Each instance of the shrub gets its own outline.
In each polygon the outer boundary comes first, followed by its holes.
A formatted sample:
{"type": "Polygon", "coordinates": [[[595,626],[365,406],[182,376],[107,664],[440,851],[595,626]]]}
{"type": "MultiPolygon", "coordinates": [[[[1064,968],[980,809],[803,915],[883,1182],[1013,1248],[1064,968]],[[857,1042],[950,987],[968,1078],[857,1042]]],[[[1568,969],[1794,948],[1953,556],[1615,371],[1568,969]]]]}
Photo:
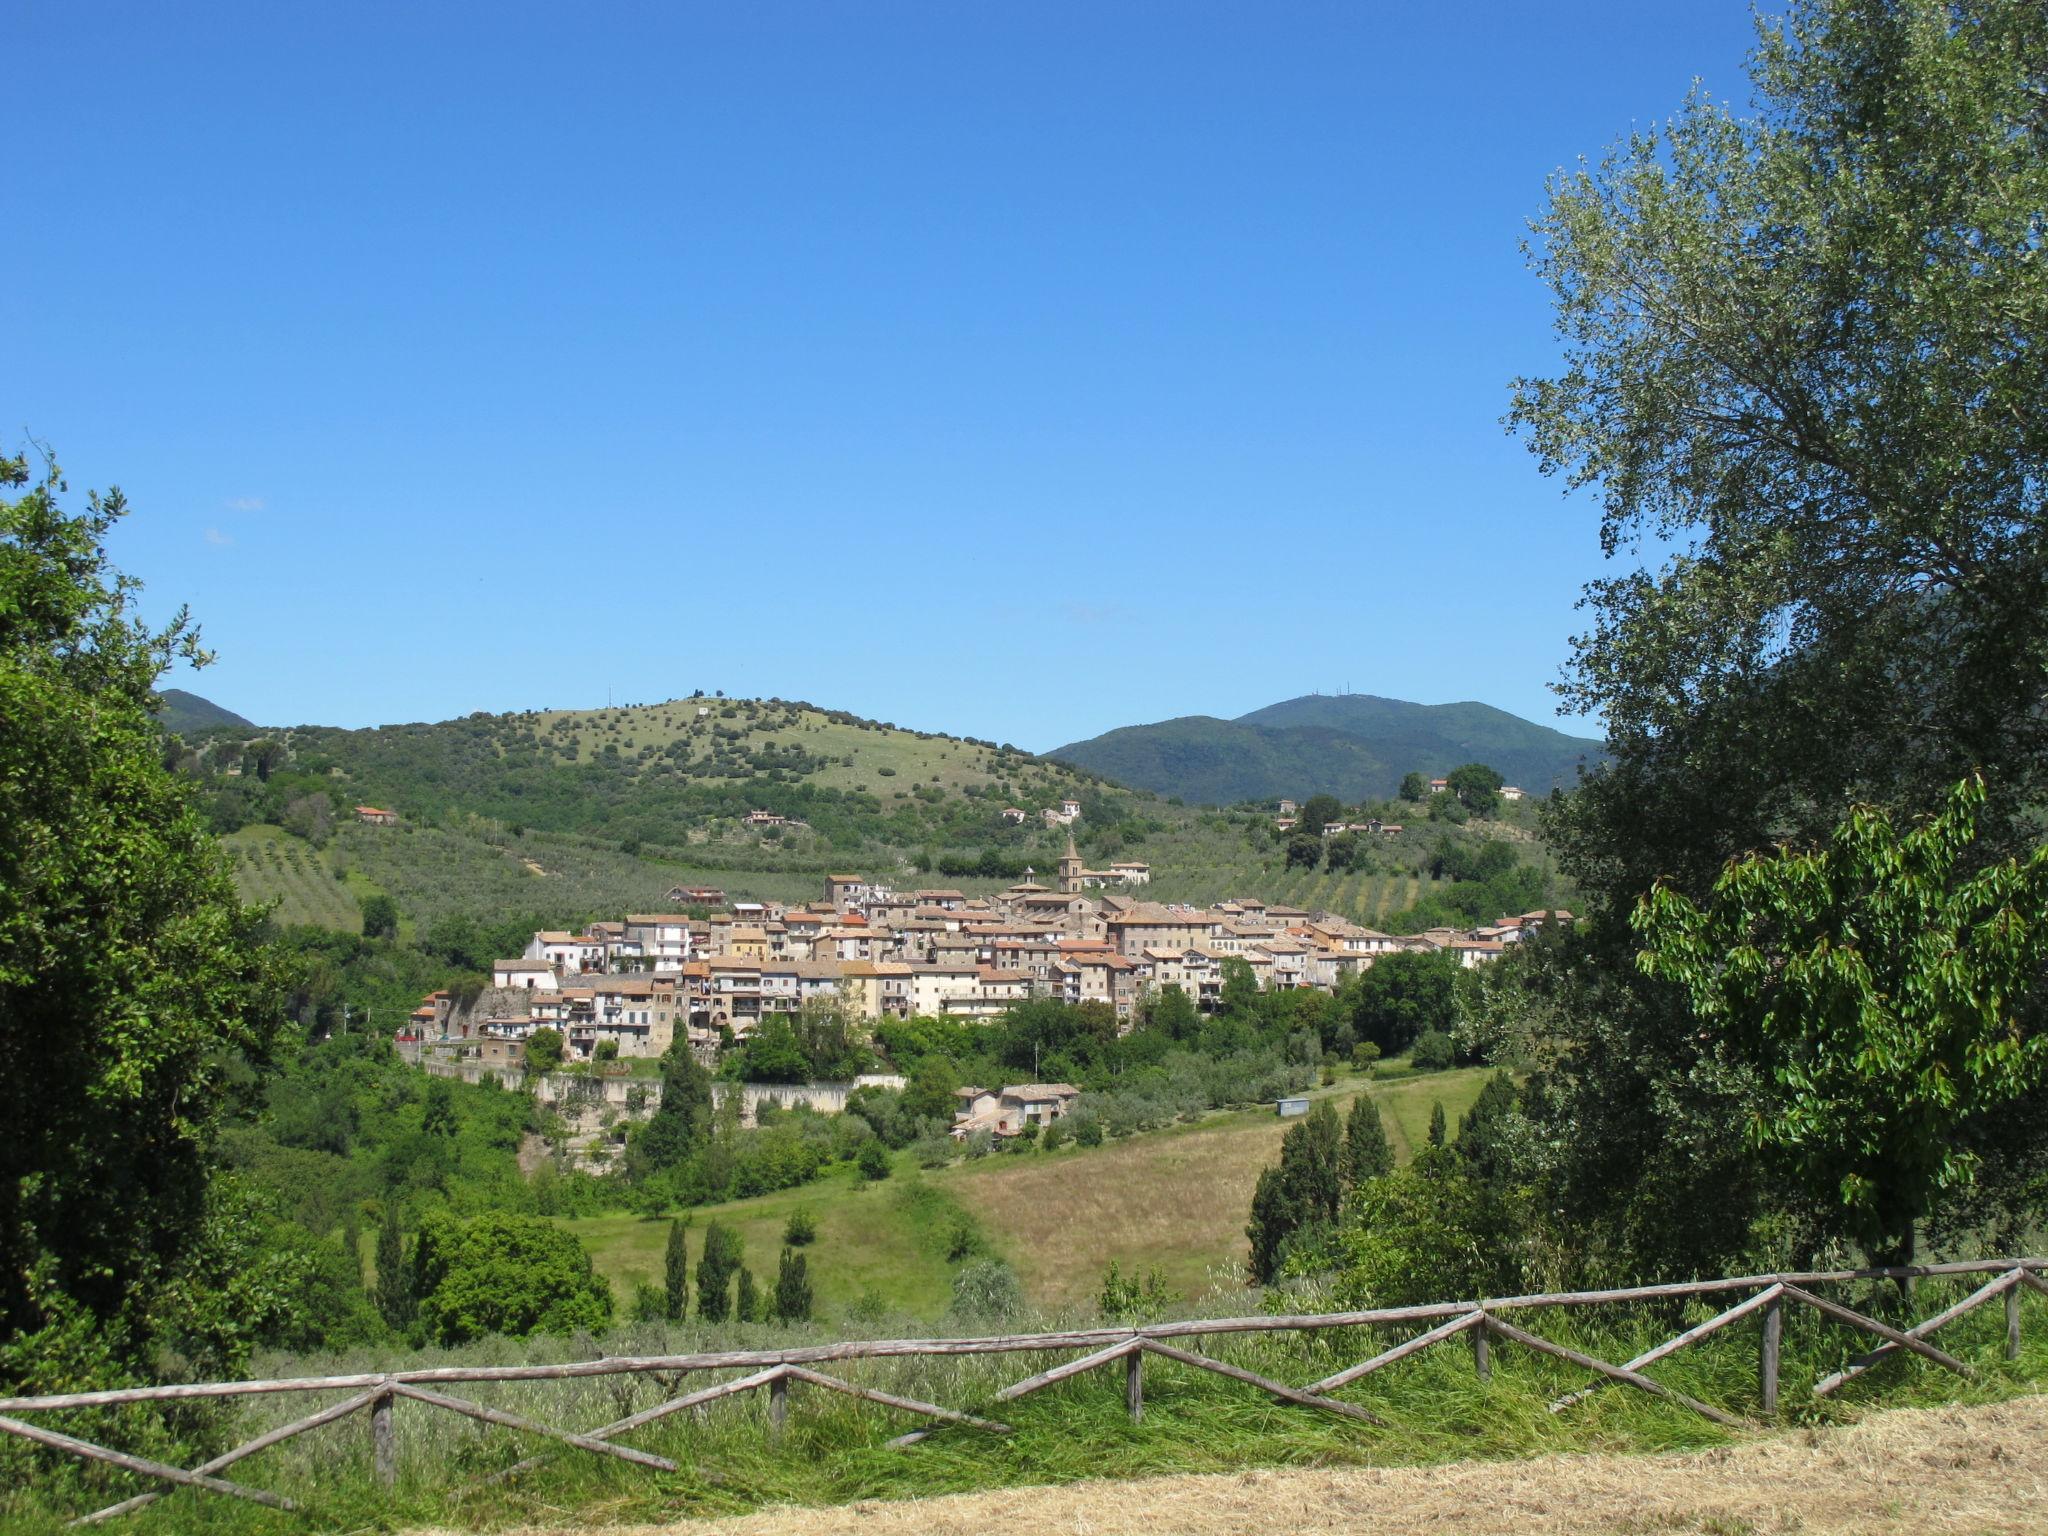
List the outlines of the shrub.
{"type": "Polygon", "coordinates": [[[789,1247],[804,1247],[816,1240],[816,1225],[814,1216],[808,1207],[798,1206],[790,1215],[786,1223],[783,1238],[785,1245],[789,1247]]]}
{"type": "Polygon", "coordinates": [[[786,1246],[780,1256],[777,1280],[772,1300],[773,1320],[784,1323],[807,1321],[811,1317],[813,1302],[812,1288],[808,1276],[806,1256],[786,1246]]]}
{"type": "Polygon", "coordinates": [[[1430,1030],[1425,1032],[1416,1040],[1411,1057],[1412,1064],[1417,1071],[1443,1071],[1453,1066],[1454,1046],[1450,1036],[1442,1031],[1430,1030]]]}
{"type": "Polygon", "coordinates": [[[984,1258],[965,1264],[954,1278],[952,1312],[958,1317],[972,1321],[1000,1321],[1021,1312],[1023,1301],[1021,1286],[1012,1267],[998,1259],[984,1258]]]}
{"type": "Polygon", "coordinates": [[[592,1272],[590,1259],[574,1235],[542,1217],[491,1213],[460,1225],[442,1216],[423,1225],[414,1245],[412,1288],[427,1336],[447,1345],[490,1335],[567,1334],[580,1329],[599,1329],[610,1323],[613,1307],[609,1286],[592,1272]]]}
{"type": "Polygon", "coordinates": [[[879,1140],[869,1140],[863,1144],[856,1160],[856,1167],[863,1178],[870,1181],[879,1181],[889,1177],[891,1170],[890,1158],[886,1149],[879,1140]]]}

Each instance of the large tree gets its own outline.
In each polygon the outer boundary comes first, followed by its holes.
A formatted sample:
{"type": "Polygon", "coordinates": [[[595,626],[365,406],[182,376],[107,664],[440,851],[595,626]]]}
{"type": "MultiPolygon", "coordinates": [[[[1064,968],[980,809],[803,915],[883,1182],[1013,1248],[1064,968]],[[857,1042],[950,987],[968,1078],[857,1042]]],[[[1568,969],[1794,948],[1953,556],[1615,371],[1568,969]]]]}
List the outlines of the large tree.
{"type": "MultiPolygon", "coordinates": [[[[1821,843],[1852,802],[1903,815],[1933,813],[1967,771],[1982,769],[1989,791],[1970,859],[1983,863],[2021,851],[2048,783],[2048,278],[2041,210],[2048,207],[2048,8],[2018,0],[1796,0],[1783,20],[1760,20],[1748,114],[1697,91],[1668,124],[1627,138],[1597,163],[1558,175],[1531,256],[1555,295],[1563,371],[1517,382],[1511,417],[1547,470],[1598,496],[1614,573],[1592,584],[1564,696],[1605,720],[1613,759],[1550,816],[1550,831],[1596,922],[1549,968],[1549,1010],[1564,1026],[1555,1070],[1533,1082],[1528,1107],[1556,1151],[1548,1200],[1594,1268],[1683,1271],[1720,1263],[1760,1244],[1813,1245],[1841,1231],[1840,1211],[1796,1205],[1741,1130],[1775,1102],[1768,1074],[1695,1018],[1677,984],[1636,974],[1626,915],[1651,885],[1704,901],[1727,860],[1757,848],[1821,843]]],[[[1976,1194],[2019,1221],[2042,1167],[2048,1110],[2038,1089],[1965,1118],[1954,1134],[1984,1155],[1976,1194]]],[[[2022,997],[2011,1017],[2023,1040],[2040,1031],[2039,1005],[2022,997]]]]}
{"type": "Polygon", "coordinates": [[[1533,244],[1533,261],[1554,292],[1566,366],[1559,376],[1518,380],[1511,416],[1547,470],[1599,496],[1605,547],[1622,568],[1588,588],[1592,628],[1576,640],[1565,699],[1604,718],[1616,762],[1579,797],[1566,853],[1574,874],[1632,898],[1661,873],[1703,890],[1726,857],[1793,832],[1823,836],[1850,798],[1930,810],[1971,767],[1988,770],[1994,820],[2048,787],[2048,328],[2042,209],[2048,208],[2048,8],[2021,0],[1797,0],[1785,21],[1763,21],[1752,68],[1759,111],[1744,117],[1699,91],[1664,128],[1632,135],[1597,165],[1559,174],[1533,244]]]}
{"type": "Polygon", "coordinates": [[[229,1106],[240,1063],[265,1057],[284,1013],[270,962],[258,939],[260,916],[239,903],[229,869],[180,781],[165,769],[162,732],[152,713],[153,687],[175,659],[205,660],[185,615],[152,629],[135,614],[138,583],[109,566],[103,545],[126,506],[118,491],[89,496],[83,513],[65,513],[55,465],[33,479],[24,458],[0,459],[0,487],[28,489],[0,505],[0,1125],[0,1339],[37,1331],[68,1305],[83,1306],[106,1332],[136,1344],[153,1297],[202,1230],[214,1134],[229,1106]]]}
{"type": "Polygon", "coordinates": [[[2039,987],[2048,944],[2048,845],[1966,876],[1959,871],[1974,839],[1984,784],[1975,777],[1958,786],[1945,812],[1901,833],[1874,807],[1856,807],[1821,849],[1777,851],[1729,863],[1704,906],[1660,885],[1639,903],[1633,924],[1645,943],[1642,968],[1685,987],[1697,1018],[1772,1084],[1770,1107],[1746,1126],[1750,1143],[1778,1156],[1817,1206],[1837,1208],[1848,1234],[1886,1262],[1911,1262],[1920,1225],[1943,1191],[1973,1184],[1981,1158],[1959,1135],[1972,1119],[2021,1099],[2048,1078],[2048,1034],[2018,1029],[2014,1008],[2039,987]]]}

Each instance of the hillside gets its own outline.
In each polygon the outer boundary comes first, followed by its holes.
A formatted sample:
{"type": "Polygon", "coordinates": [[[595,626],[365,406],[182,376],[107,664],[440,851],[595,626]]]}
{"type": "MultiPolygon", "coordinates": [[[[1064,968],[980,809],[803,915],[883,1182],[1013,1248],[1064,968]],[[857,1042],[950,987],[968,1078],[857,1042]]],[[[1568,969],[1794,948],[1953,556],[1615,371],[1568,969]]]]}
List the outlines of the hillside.
{"type": "MultiPolygon", "coordinates": [[[[1243,1267],[1246,1255],[1245,1219],[1259,1171],[1274,1161],[1288,1124],[1266,1108],[1215,1113],[1197,1123],[1045,1156],[992,1156],[920,1175],[909,1153],[896,1155],[897,1178],[876,1189],[841,1167],[814,1184],[694,1210],[698,1225],[719,1220],[739,1233],[749,1255],[772,1256],[790,1212],[802,1207],[815,1213],[821,1238],[808,1253],[822,1313],[835,1318],[866,1294],[880,1293],[905,1314],[935,1320],[949,1305],[953,1269],[939,1233],[950,1206],[966,1211],[997,1254],[1017,1268],[1028,1304],[1049,1310],[1090,1304],[1111,1261],[1137,1274],[1156,1269],[1175,1296],[1192,1301],[1243,1267]]],[[[1351,1077],[1336,1089],[1315,1091],[1344,1111],[1360,1090],[1377,1100],[1398,1159],[1405,1164],[1425,1139],[1432,1106],[1441,1102],[1453,1125],[1470,1108],[1488,1074],[1472,1068],[1371,1082],[1351,1077]]],[[[624,1307],[638,1285],[659,1283],[667,1227],[632,1215],[610,1214],[563,1221],[583,1241],[624,1307]]]]}
{"type": "Polygon", "coordinates": [[[166,730],[179,735],[188,735],[223,727],[256,729],[249,720],[203,697],[185,690],[172,688],[157,691],[158,716],[166,730]]]}
{"type": "Polygon", "coordinates": [[[1523,789],[1539,794],[1575,783],[1579,767],[1603,755],[1600,741],[1572,736],[1477,702],[1425,705],[1367,695],[1314,695],[1277,703],[1230,720],[1195,715],[1116,730],[1053,750],[1050,757],[1124,784],[1206,805],[1328,792],[1347,802],[1393,796],[1406,772],[1440,775],[1465,762],[1486,762],[1523,789]]]}
{"type": "MultiPolygon", "coordinates": [[[[1203,904],[1248,893],[1379,925],[1442,889],[1429,865],[1446,828],[1424,822],[1363,852],[1348,868],[1291,867],[1268,814],[1196,811],[1007,746],[908,730],[802,704],[709,698],[594,711],[503,714],[357,730],[304,726],[255,734],[207,732],[183,756],[218,830],[230,837],[245,898],[278,905],[282,920],[353,930],[364,898],[379,893],[394,899],[409,931],[452,915],[495,921],[515,912],[555,926],[662,905],[671,886],[702,884],[754,899],[813,900],[824,872],[848,866],[902,884],[945,884],[981,895],[1054,865],[1068,834],[1037,814],[1072,797],[1083,810],[1072,831],[1090,863],[1136,858],[1152,865],[1154,898],[1203,904]],[[355,805],[388,807],[402,819],[394,828],[357,825],[355,805]],[[787,825],[750,825],[756,809],[795,819],[787,825]],[[1004,818],[1005,807],[1026,812],[1021,826],[1004,818]]],[[[1370,749],[1325,727],[1301,728],[1322,741],[1318,762],[1364,761],[1370,749]]],[[[1528,827],[1499,822],[1483,835],[1514,837],[1524,858],[1551,871],[1528,827]]],[[[1210,722],[1256,739],[1263,728],[1210,722]]]]}
{"type": "Polygon", "coordinates": [[[512,829],[592,836],[629,852],[681,857],[703,868],[758,868],[814,873],[864,855],[953,848],[995,852],[991,877],[1050,861],[1065,834],[1048,832],[1038,813],[1072,797],[1084,805],[1083,845],[1151,812],[1155,801],[1009,746],[905,729],[799,703],[697,697],[592,711],[531,711],[353,730],[306,725],[270,733],[286,752],[283,761],[243,764],[232,750],[217,750],[195,770],[217,772],[225,799],[262,802],[269,781],[282,776],[296,793],[325,792],[334,804],[372,803],[394,809],[410,823],[437,824],[478,816],[512,829]],[[747,817],[760,810],[788,819],[792,825],[749,825],[747,817]],[[1003,818],[1006,806],[1028,813],[1021,826],[1003,818]]]}

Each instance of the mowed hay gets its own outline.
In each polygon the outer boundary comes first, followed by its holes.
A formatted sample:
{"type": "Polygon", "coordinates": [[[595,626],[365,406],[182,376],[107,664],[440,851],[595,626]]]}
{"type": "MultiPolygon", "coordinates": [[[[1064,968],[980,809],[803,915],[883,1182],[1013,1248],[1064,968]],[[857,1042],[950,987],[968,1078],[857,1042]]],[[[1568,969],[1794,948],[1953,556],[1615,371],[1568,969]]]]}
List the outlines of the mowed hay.
{"type": "MultiPolygon", "coordinates": [[[[867,1501],[839,1508],[766,1510],[738,1518],[659,1527],[720,1536],[895,1536],[982,1536],[1005,1529],[1093,1536],[1230,1536],[1249,1531],[1397,1536],[1652,1536],[1743,1536],[1913,1533],[1917,1536],[2014,1536],[2048,1530],[2048,1398],[2034,1397],[1991,1406],[1890,1411],[1845,1428],[1794,1431],[1712,1451],[1648,1456],[1586,1455],[1389,1469],[1279,1470],[1034,1487],[894,1502],[867,1501]]],[[[612,1536],[656,1527],[606,1527],[612,1536]]]]}
{"type": "MultiPolygon", "coordinates": [[[[1025,1157],[995,1156],[940,1174],[944,1189],[972,1211],[1016,1270],[1029,1300],[1053,1308],[1092,1302],[1110,1261],[1140,1275],[1156,1267],[1172,1292],[1193,1300],[1249,1258],[1245,1226],[1259,1172],[1278,1160],[1281,1138],[1295,1122],[1279,1119],[1269,1109],[1217,1118],[1181,1131],[1144,1134],[1094,1150],[1025,1157]]],[[[1371,1085],[1397,1154],[1404,1162],[1425,1139],[1431,1105],[1443,1101],[1451,1126],[1471,1106],[1488,1074],[1469,1068],[1371,1085]]],[[[1339,1114],[1347,1113],[1355,1089],[1330,1096],[1339,1114]]]]}
{"type": "Polygon", "coordinates": [[[952,1173],[944,1187],[974,1214],[1017,1270],[1028,1299],[1041,1306],[1061,1307],[1093,1300],[1110,1261],[1141,1274],[1156,1266],[1175,1293],[1192,1298],[1208,1288],[1211,1269],[1220,1271],[1246,1257],[1245,1221],[1259,1169],[1276,1159],[1285,1123],[1276,1120],[1249,1127],[1231,1120],[1178,1133],[1143,1135],[1093,1151],[1039,1159],[992,1157],[952,1173]]]}

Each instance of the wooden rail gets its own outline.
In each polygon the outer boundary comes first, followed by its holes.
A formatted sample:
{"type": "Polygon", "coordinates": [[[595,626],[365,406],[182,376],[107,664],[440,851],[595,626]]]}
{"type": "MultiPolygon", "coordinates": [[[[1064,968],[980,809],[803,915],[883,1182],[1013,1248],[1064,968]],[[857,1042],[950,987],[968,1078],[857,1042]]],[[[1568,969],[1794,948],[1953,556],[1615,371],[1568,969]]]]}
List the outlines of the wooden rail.
{"type": "MultiPolygon", "coordinates": [[[[555,1365],[451,1367],[268,1380],[183,1384],[0,1399],[0,1433],[145,1477],[292,1510],[290,1500],[219,1476],[227,1468],[269,1447],[361,1411],[370,1413],[375,1476],[387,1488],[397,1480],[394,1404],[402,1400],[642,1466],[674,1472],[675,1461],[619,1443],[618,1438],[681,1412],[766,1388],[770,1435],[783,1430],[793,1384],[839,1393],[914,1415],[924,1422],[889,1444],[911,1446],[947,1425],[1008,1434],[1007,1423],[855,1383],[815,1367],[836,1362],[1073,1351],[1085,1353],[997,1390],[989,1400],[1000,1405],[1123,1360],[1127,1409],[1133,1423],[1143,1419],[1145,1356],[1233,1379],[1273,1398],[1375,1427],[1391,1427],[1368,1409],[1329,1395],[1377,1371],[1461,1334],[1469,1334],[1477,1377],[1490,1379],[1492,1342],[1499,1340],[1565,1361],[1597,1379],[1550,1404],[1559,1413],[1611,1382],[1630,1386],[1732,1427],[1744,1420],[1645,1376],[1644,1369],[1752,1315],[1759,1316],[1759,1399],[1766,1416],[1777,1411],[1784,1308],[1794,1304],[1883,1341],[1812,1389],[1821,1398],[1883,1360],[1905,1352],[1969,1378],[1973,1369],[1929,1342],[1930,1335],[1995,1298],[2005,1299],[2006,1359],[2019,1354],[2019,1297],[2028,1289],[2048,1294],[2048,1258],[2004,1258],[1906,1267],[1756,1275],[1595,1291],[1548,1293],[1325,1314],[1236,1317],[974,1338],[847,1341],[774,1350],[608,1358],[555,1365]],[[340,1391],[352,1394],[186,1470],[82,1440],[13,1416],[137,1404],[340,1391]],[[568,1380],[627,1375],[676,1377],[730,1369],[741,1375],[684,1393],[585,1433],[565,1430],[436,1389],[450,1385],[568,1380]],[[1746,1292],[1744,1299],[1619,1366],[1524,1329],[1502,1315],[1548,1308],[1676,1300],[1746,1292]],[[1424,1332],[1300,1388],[1171,1342],[1254,1333],[1321,1331],[1421,1324],[1424,1332]],[[1900,1329],[1817,1293],[1812,1287],[1845,1282],[1990,1275],[1968,1296],[1910,1328],[1900,1329]]],[[[163,1495],[147,1491],[72,1521],[90,1525],[145,1506],[163,1495]]],[[[529,1457],[498,1478],[532,1469],[542,1458],[529,1457]]]]}

